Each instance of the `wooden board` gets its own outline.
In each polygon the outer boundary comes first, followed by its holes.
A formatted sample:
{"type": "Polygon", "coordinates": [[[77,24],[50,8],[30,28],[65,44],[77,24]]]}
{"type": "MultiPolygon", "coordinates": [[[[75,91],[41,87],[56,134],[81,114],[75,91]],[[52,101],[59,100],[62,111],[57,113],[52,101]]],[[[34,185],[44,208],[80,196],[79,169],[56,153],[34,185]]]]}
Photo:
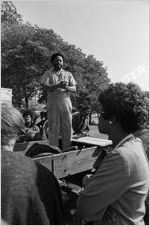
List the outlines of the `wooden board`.
{"type": "MultiPolygon", "coordinates": [[[[72,139],[73,143],[82,144],[87,147],[80,150],[76,150],[62,153],[58,154],[53,154],[51,155],[34,158],[34,160],[40,163],[46,167],[51,171],[52,171],[57,178],[63,178],[67,176],[72,175],[86,171],[92,169],[94,163],[97,157],[97,146],[99,146],[98,150],[98,154],[101,150],[101,149],[106,148],[111,144],[109,140],[98,139],[89,137],[83,137],[76,139],[72,139]],[[91,144],[91,143],[98,144],[95,146],[91,144]]],[[[48,145],[48,140],[44,140],[42,141],[35,141],[31,142],[17,143],[15,147],[15,151],[25,151],[35,143],[38,143],[48,145]]]]}
{"type": "Polygon", "coordinates": [[[61,178],[65,177],[69,175],[73,175],[82,172],[92,169],[94,163],[96,159],[96,158],[94,155],[94,153],[96,149],[96,147],[91,147],[85,149],[67,152],[56,155],[49,156],[37,158],[33,159],[46,167],[54,173],[54,174],[58,179],[61,178]]]}
{"type": "Polygon", "coordinates": [[[52,172],[54,173],[53,160],[52,155],[48,156],[47,156],[36,158],[34,158],[32,159],[38,162],[44,166],[52,172]]]}
{"type": "Polygon", "coordinates": [[[75,138],[75,137],[71,140],[74,142],[88,144],[95,145],[93,146],[97,145],[95,146],[105,147],[111,145],[112,145],[112,141],[110,140],[96,138],[88,137],[79,137],[75,138]]]}

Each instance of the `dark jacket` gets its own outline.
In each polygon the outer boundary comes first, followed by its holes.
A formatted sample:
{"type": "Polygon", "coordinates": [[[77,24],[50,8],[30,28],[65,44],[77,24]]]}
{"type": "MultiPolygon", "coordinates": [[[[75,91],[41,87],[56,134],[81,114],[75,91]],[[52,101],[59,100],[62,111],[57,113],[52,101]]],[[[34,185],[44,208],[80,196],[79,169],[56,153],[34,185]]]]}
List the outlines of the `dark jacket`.
{"type": "Polygon", "coordinates": [[[3,220],[12,225],[41,225],[45,224],[47,225],[51,224],[55,225],[64,224],[62,199],[59,185],[56,179],[48,169],[43,166],[24,156],[20,153],[10,152],[6,151],[2,151],[2,158],[1,165],[2,163],[1,172],[1,216],[3,220]]]}

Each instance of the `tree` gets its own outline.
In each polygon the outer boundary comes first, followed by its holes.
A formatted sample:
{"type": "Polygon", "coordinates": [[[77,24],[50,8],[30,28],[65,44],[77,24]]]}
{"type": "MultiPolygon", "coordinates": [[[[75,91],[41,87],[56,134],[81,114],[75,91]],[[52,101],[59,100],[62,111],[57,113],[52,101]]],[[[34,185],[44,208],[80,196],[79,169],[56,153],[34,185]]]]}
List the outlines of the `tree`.
{"type": "Polygon", "coordinates": [[[149,99],[149,91],[143,91],[146,97],[149,99]]]}
{"type": "Polygon", "coordinates": [[[4,32],[2,40],[2,87],[13,88],[13,103],[16,105],[24,99],[27,107],[28,107],[28,102],[38,91],[40,87],[39,82],[40,84],[40,78],[43,73],[45,62],[49,55],[49,50],[44,46],[42,42],[38,41],[34,41],[34,37],[36,33],[36,29],[28,24],[25,25],[21,24],[15,24],[11,25],[7,25],[3,31],[4,32]]]}
{"type": "Polygon", "coordinates": [[[96,59],[91,55],[90,55],[86,57],[82,63],[82,71],[79,78],[78,76],[77,79],[78,87],[77,85],[78,93],[78,94],[76,98],[76,107],[82,103],[85,103],[85,105],[89,105],[91,108],[91,113],[95,111],[97,111],[98,106],[97,99],[99,92],[105,88],[106,88],[110,81],[107,75],[107,67],[106,69],[103,65],[103,62],[96,61],[96,59]]]}
{"type": "Polygon", "coordinates": [[[42,89],[40,82],[41,78],[45,71],[47,69],[51,66],[50,57],[52,54],[59,51],[63,53],[65,57],[65,63],[64,67],[72,73],[77,83],[77,92],[71,96],[74,106],[77,108],[81,101],[91,106],[92,111],[95,111],[97,107],[97,98],[99,91],[103,89],[110,82],[107,75],[107,68],[103,66],[103,62],[97,61],[93,55],[86,56],[81,50],[74,45],[71,45],[63,41],[63,39],[51,29],[44,29],[37,26],[33,26],[28,23],[24,24],[20,19],[22,17],[18,14],[16,9],[11,2],[5,2],[2,5],[3,10],[2,21],[1,44],[2,60],[1,64],[2,72],[2,86],[6,88],[13,88],[13,102],[16,106],[25,99],[26,107],[28,107],[28,103],[31,98],[38,93],[40,103],[45,103],[46,99],[46,93],[42,89]]]}
{"type": "Polygon", "coordinates": [[[22,17],[19,13],[18,15],[16,8],[11,1],[2,1],[1,4],[1,22],[3,23],[5,22],[13,24],[11,23],[17,23],[22,21],[22,17]]]}

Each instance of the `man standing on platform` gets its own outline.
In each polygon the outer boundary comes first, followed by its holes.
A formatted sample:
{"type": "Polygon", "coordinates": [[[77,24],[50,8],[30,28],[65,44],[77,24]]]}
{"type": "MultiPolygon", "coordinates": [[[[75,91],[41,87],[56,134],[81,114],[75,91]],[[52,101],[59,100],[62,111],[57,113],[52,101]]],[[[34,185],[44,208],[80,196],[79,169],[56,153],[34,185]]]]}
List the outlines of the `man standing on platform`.
{"type": "Polygon", "coordinates": [[[51,60],[53,67],[52,69],[46,71],[43,77],[41,82],[47,92],[47,104],[48,116],[49,138],[49,144],[52,146],[59,146],[59,138],[60,132],[61,130],[62,140],[62,149],[63,151],[67,150],[70,146],[72,129],[72,104],[70,98],[70,92],[72,92],[76,91],[76,83],[74,79],[72,74],[70,72],[63,70],[63,66],[64,56],[60,53],[56,53],[51,56],[51,60]]]}

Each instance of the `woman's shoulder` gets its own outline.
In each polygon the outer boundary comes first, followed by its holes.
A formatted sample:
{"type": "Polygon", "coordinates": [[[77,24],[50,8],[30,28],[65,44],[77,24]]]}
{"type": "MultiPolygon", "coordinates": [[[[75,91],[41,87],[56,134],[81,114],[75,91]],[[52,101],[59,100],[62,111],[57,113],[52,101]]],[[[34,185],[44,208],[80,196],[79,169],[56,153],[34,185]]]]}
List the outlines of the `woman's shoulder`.
{"type": "Polygon", "coordinates": [[[134,138],[126,142],[125,142],[120,146],[114,149],[111,154],[112,154],[113,157],[117,159],[128,168],[133,168],[133,165],[141,164],[145,164],[145,157],[144,148],[141,139],[134,137],[134,138]]]}

